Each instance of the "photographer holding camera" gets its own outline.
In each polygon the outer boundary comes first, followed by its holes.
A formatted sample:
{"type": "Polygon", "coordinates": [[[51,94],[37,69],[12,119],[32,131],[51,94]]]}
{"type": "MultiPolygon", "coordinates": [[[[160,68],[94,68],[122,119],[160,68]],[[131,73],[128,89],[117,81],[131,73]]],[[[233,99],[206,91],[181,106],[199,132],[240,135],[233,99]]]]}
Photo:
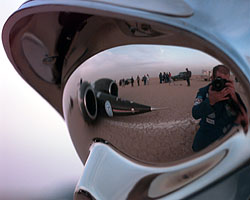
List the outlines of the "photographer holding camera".
{"type": "Polygon", "coordinates": [[[234,84],[232,80],[230,80],[230,70],[226,66],[222,65],[217,65],[213,69],[212,83],[204,87],[199,89],[192,110],[192,114],[195,119],[201,119],[199,123],[200,127],[195,136],[192,147],[195,152],[199,151],[203,149],[218,139],[224,136],[230,131],[233,126],[240,125],[243,127],[244,132],[248,132],[248,120],[247,111],[245,106],[238,93],[235,92],[234,84]]]}

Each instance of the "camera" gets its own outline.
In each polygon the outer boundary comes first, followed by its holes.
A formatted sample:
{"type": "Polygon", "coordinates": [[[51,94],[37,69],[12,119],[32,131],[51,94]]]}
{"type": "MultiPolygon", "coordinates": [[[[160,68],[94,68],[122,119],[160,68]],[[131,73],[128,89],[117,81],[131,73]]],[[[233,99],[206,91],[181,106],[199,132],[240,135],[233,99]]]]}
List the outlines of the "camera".
{"type": "MultiPolygon", "coordinates": [[[[236,118],[239,114],[241,111],[239,106],[231,97],[231,95],[226,95],[230,98],[226,100],[226,103],[231,112],[232,115],[236,118]]],[[[220,92],[218,91],[220,91],[226,87],[226,83],[229,82],[229,81],[220,77],[217,77],[216,79],[212,81],[212,90],[220,92]]]]}
{"type": "Polygon", "coordinates": [[[226,85],[225,84],[229,81],[220,77],[217,77],[216,79],[212,81],[212,90],[216,91],[220,91],[226,87],[226,85]]]}

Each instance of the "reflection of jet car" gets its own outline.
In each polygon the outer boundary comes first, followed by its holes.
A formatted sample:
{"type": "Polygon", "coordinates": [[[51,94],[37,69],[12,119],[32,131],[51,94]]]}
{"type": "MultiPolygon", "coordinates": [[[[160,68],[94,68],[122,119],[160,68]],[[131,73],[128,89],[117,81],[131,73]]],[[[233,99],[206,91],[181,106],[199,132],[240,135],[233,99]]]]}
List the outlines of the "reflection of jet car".
{"type": "Polygon", "coordinates": [[[179,74],[171,77],[174,81],[181,80],[186,80],[187,74],[187,72],[180,72],[179,74]]]}
{"type": "MultiPolygon", "coordinates": [[[[66,121],[72,141],[81,160],[85,166],[84,171],[76,187],[74,197],[76,199],[127,199],[192,199],[196,200],[207,199],[249,199],[250,195],[250,140],[249,133],[244,134],[242,130],[238,130],[220,143],[188,158],[171,163],[148,162],[148,159],[158,155],[159,161],[161,153],[153,154],[159,151],[164,152],[165,145],[159,145],[159,135],[155,132],[151,134],[152,129],[147,129],[148,118],[142,118],[147,114],[142,114],[139,119],[132,116],[136,111],[133,101],[118,99],[118,90],[112,90],[112,81],[108,80],[106,84],[97,87],[97,78],[93,67],[89,76],[82,64],[100,52],[115,47],[134,44],[153,44],[177,46],[191,48],[205,52],[230,67],[244,87],[248,103],[250,102],[250,46],[245,44],[249,44],[250,29],[246,29],[249,25],[249,1],[241,1],[233,0],[229,2],[213,0],[209,1],[186,1],[182,0],[168,1],[146,1],[142,3],[138,0],[131,1],[125,0],[121,1],[105,0],[92,1],[84,0],[48,0],[44,1],[32,0],[23,4],[8,20],[3,29],[3,44],[8,57],[20,75],[54,107],[66,121]],[[88,122],[103,114],[110,116],[116,112],[124,114],[116,118],[100,118],[93,123],[88,122]],[[136,120],[142,121],[135,125],[136,120]]],[[[128,72],[124,66],[121,73],[128,72]]],[[[184,72],[178,75],[184,77],[184,72]]],[[[105,76],[107,71],[103,69],[105,76]]],[[[132,88],[121,88],[125,90],[132,88]]]]}

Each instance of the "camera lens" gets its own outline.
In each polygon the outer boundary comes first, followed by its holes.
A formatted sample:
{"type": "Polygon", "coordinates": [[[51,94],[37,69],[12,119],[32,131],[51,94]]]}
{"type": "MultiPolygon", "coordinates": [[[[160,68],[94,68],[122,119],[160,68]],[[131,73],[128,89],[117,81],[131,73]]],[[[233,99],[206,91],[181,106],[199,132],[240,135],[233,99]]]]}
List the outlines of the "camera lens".
{"type": "Polygon", "coordinates": [[[212,90],[216,91],[220,91],[225,88],[225,83],[228,81],[225,79],[223,79],[219,77],[217,77],[212,83],[212,90]]]}

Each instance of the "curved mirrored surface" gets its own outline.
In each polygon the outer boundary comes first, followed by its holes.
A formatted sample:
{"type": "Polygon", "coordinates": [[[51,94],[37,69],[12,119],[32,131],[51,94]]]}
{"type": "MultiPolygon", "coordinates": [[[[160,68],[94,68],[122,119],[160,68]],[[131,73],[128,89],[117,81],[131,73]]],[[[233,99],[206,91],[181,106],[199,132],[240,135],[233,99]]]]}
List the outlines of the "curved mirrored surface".
{"type": "MultiPolygon", "coordinates": [[[[209,87],[215,78],[221,78],[212,76],[214,67],[222,63],[206,54],[196,50],[172,46],[154,45],[126,45],[104,51],[91,58],[77,68],[70,77],[65,87],[63,101],[64,115],[78,152],[83,161],[87,158],[88,150],[92,141],[96,139],[110,143],[122,152],[137,160],[149,163],[164,163],[183,159],[203,149],[229,133],[233,126],[246,127],[248,122],[234,124],[240,112],[248,107],[244,92],[238,79],[229,71],[230,82],[241,98],[242,103],[240,107],[234,104],[218,105],[211,105],[209,109],[222,109],[223,111],[202,110],[202,113],[208,112],[203,118],[193,109],[199,104],[208,100],[209,87]],[[209,142],[201,147],[194,147],[195,140],[204,140],[204,138],[194,139],[198,132],[205,131],[200,128],[205,122],[206,126],[214,126],[214,131],[206,131],[216,135],[219,129],[221,133],[214,137],[209,137],[209,142]],[[230,121],[226,122],[224,117],[220,118],[220,113],[231,116],[230,121]]],[[[220,91],[227,87],[227,83],[222,75],[222,80],[217,80],[214,87],[220,91]]]]}

